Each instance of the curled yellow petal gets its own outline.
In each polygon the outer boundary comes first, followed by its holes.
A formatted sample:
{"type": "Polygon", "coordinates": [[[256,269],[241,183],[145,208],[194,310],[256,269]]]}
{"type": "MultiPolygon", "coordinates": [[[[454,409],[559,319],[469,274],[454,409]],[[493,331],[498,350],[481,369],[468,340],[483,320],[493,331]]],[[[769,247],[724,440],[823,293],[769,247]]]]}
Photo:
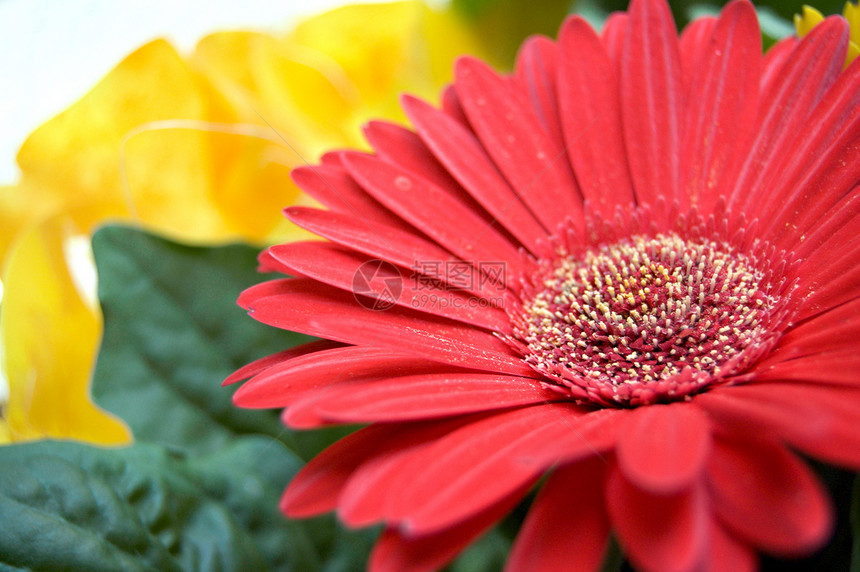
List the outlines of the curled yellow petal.
{"type": "Polygon", "coordinates": [[[132,217],[147,227],[171,238],[185,242],[208,243],[242,240],[260,243],[269,240],[272,235],[285,232],[281,208],[296,202],[299,192],[289,177],[289,170],[298,163],[292,150],[280,140],[272,130],[261,126],[175,120],[149,124],[135,132],[124,144],[122,156],[122,184],[127,196],[132,217]]]}
{"type": "Polygon", "coordinates": [[[9,436],[14,441],[47,437],[70,438],[105,444],[127,443],[131,437],[124,424],[95,406],[89,398],[89,385],[95,352],[101,334],[101,317],[83,301],[68,269],[64,246],[77,230],[70,216],[52,217],[22,233],[12,248],[3,275],[4,288],[0,326],[5,352],[5,372],[9,385],[9,399],[5,409],[5,419],[9,436]]]}
{"type": "Polygon", "coordinates": [[[229,100],[243,122],[253,123],[265,128],[270,135],[284,138],[292,148],[292,160],[295,164],[315,160],[319,153],[331,146],[341,146],[357,142],[358,134],[347,128],[345,122],[359,101],[342,72],[330,59],[267,35],[249,32],[224,32],[208,36],[199,42],[192,59],[197,66],[229,100]]]}
{"type": "MultiPolygon", "coordinates": [[[[173,48],[159,39],[141,47],[124,60],[79,101],[40,127],[29,136],[20,149],[17,160],[22,173],[21,190],[29,200],[40,199],[49,202],[51,207],[72,212],[75,222],[87,232],[107,217],[129,216],[130,208],[120,184],[119,150],[124,139],[129,132],[144,123],[167,119],[204,119],[208,117],[207,106],[193,75],[173,48]]],[[[41,218],[48,213],[44,211],[34,214],[34,218],[41,218]]]]}

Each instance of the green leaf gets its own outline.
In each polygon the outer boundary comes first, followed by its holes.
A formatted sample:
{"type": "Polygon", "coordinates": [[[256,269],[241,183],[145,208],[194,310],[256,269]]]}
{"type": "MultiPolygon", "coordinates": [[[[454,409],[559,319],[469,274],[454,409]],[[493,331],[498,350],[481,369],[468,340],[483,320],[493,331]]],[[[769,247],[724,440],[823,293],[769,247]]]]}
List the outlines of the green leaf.
{"type": "Polygon", "coordinates": [[[447,568],[448,572],[493,572],[502,569],[512,546],[512,540],[507,537],[496,527],[491,529],[470,546],[447,568]]]}
{"type": "Polygon", "coordinates": [[[606,20],[612,11],[604,3],[599,0],[577,0],[573,7],[573,13],[583,17],[594,29],[599,31],[603,29],[606,20]]]}
{"type": "Polygon", "coordinates": [[[330,513],[304,522],[313,533],[313,539],[321,554],[325,555],[324,562],[319,572],[351,572],[365,569],[373,546],[383,527],[379,526],[359,530],[347,529],[339,522],[334,514],[330,513]]]}
{"type": "Polygon", "coordinates": [[[263,437],[246,437],[213,454],[190,457],[157,445],[139,444],[123,449],[104,449],[77,443],[47,441],[0,447],[0,562],[6,569],[111,571],[174,570],[312,570],[320,568],[315,549],[298,523],[283,520],[276,507],[281,486],[302,463],[279,443],[263,437]]]}
{"type": "Polygon", "coordinates": [[[622,550],[614,536],[610,536],[607,545],[606,551],[600,572],[619,572],[624,568],[625,562],[625,557],[622,550]]]}
{"type": "MultiPolygon", "coordinates": [[[[190,457],[201,475],[218,474],[222,455],[229,455],[252,434],[268,435],[268,444],[277,452],[285,444],[305,461],[351,429],[342,428],[296,433],[282,426],[275,411],[238,409],[230,401],[236,386],[221,388],[221,381],[235,369],[255,359],[307,341],[308,337],[282,331],[257,323],[235,304],[239,294],[246,288],[267,279],[256,271],[258,249],[242,245],[208,248],[183,246],[133,228],[107,227],[95,234],[93,246],[99,273],[99,293],[104,315],[104,337],[93,381],[95,402],[123,418],[130,425],[137,443],[153,442],[190,457]]],[[[254,515],[268,520],[272,534],[253,536],[261,551],[272,554],[289,549],[294,541],[285,534],[297,534],[312,541],[311,553],[319,555],[319,569],[329,572],[347,571],[362,568],[378,530],[356,532],[343,529],[331,517],[289,522],[277,511],[278,496],[293,475],[270,470],[264,453],[238,463],[252,477],[265,477],[278,491],[269,500],[266,511],[261,512],[253,505],[240,502],[242,484],[236,479],[224,482],[224,493],[236,515],[242,513],[242,505],[253,511],[245,516],[249,526],[259,527],[254,515]]],[[[222,462],[237,464],[235,456],[222,462]]]]}
{"type": "Polygon", "coordinates": [[[253,321],[236,305],[237,296],[246,288],[266,278],[256,271],[258,249],[243,245],[208,248],[184,246],[130,227],[106,227],[95,233],[93,245],[99,276],[99,295],[104,316],[104,336],[91,389],[96,403],[128,422],[136,439],[176,446],[190,451],[209,452],[227,445],[235,437],[247,434],[263,434],[278,438],[307,459],[331,441],[331,433],[311,434],[300,441],[279,422],[276,412],[243,410],[232,405],[231,397],[236,387],[221,387],[221,380],[250,361],[309,340],[307,336],[279,330],[253,321]]]}

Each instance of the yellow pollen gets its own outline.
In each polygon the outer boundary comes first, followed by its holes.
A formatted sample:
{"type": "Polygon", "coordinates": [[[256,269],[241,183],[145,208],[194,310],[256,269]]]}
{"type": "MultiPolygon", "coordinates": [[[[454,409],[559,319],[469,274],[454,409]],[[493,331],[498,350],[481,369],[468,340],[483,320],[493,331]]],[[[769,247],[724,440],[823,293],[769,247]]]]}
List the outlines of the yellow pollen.
{"type": "Polygon", "coordinates": [[[522,315],[514,319],[514,335],[529,350],[523,359],[537,370],[561,385],[579,384],[591,391],[614,391],[626,385],[665,382],[689,370],[699,380],[721,374],[721,365],[739,359],[747,348],[756,344],[768,327],[766,318],[778,300],[755,260],[725,244],[707,240],[686,240],[675,234],[636,236],[614,244],[591,248],[576,257],[561,253],[556,261],[548,261],[538,282],[544,288],[522,303],[522,315]]]}

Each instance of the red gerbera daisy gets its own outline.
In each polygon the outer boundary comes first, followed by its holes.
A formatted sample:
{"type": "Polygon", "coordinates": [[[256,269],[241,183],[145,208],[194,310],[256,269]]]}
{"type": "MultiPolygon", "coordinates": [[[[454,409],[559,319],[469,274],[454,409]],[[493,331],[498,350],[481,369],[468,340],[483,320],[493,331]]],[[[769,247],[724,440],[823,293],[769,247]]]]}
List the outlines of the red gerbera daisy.
{"type": "Polygon", "coordinates": [[[794,451],[860,470],[860,264],[860,65],[843,70],[849,28],[843,18],[829,18],[802,40],[785,39],[763,56],[755,9],[745,0],[730,3],[718,18],[697,19],[679,38],[664,0],[634,0],[628,13],[611,16],[600,36],[579,16],[565,22],[557,42],[533,37],[522,49],[513,75],[503,77],[474,59],[461,59],[440,110],[407,95],[402,104],[415,130],[375,121],[365,129],[374,153],[336,152],[293,174],[298,184],[330,209],[289,208],[289,219],[328,240],[272,246],[261,258],[265,268],[295,275],[247,289],[239,301],[258,321],[325,339],[247,365],[227,381],[251,378],[234,396],[240,407],[285,407],[285,423],[304,428],[336,423],[370,424],[323,452],[298,474],[282,498],[285,514],[301,517],[335,509],[348,526],[384,522],[385,529],[370,559],[373,570],[430,569],[444,564],[509,510],[546,474],[507,563],[511,570],[596,569],[612,531],[633,563],[645,570],[754,569],[758,550],[780,555],[803,554],[823,545],[832,528],[832,508],[823,489],[794,451]]]}

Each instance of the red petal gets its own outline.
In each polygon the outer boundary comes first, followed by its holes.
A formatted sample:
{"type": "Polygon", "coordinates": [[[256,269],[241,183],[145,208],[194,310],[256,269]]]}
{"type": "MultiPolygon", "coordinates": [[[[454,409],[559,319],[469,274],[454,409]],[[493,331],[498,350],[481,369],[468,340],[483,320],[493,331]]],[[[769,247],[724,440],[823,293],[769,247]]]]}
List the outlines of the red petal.
{"type": "MultiPolygon", "coordinates": [[[[371,256],[405,268],[413,267],[417,262],[434,261],[444,265],[457,263],[462,261],[434,243],[418,235],[385,225],[376,225],[369,227],[364,222],[348,215],[303,207],[289,207],[285,212],[288,218],[300,226],[330,240],[371,256]]],[[[476,287],[475,292],[480,293],[481,289],[476,287]]]]}
{"type": "Polygon", "coordinates": [[[372,426],[347,436],[325,450],[303,467],[291,482],[281,498],[280,509],[290,518],[302,518],[333,510],[336,506],[338,494],[352,472],[362,463],[371,458],[374,451],[382,449],[394,433],[390,427],[372,426]]]}
{"type": "Polygon", "coordinates": [[[494,276],[486,271],[487,263],[479,261],[478,268],[452,255],[429,240],[382,225],[377,225],[371,230],[363,223],[336,213],[293,206],[286,211],[288,217],[299,225],[344,246],[404,268],[409,268],[449,286],[451,290],[460,290],[473,293],[492,301],[504,296],[506,277],[506,267],[501,265],[501,276],[494,276]]]}
{"type": "Polygon", "coordinates": [[[397,375],[404,371],[412,373],[450,371],[451,367],[400,353],[395,350],[370,347],[346,346],[318,352],[288,360],[273,366],[253,377],[234,394],[233,402],[242,407],[256,408],[283,407],[290,405],[298,398],[332,384],[358,379],[373,379],[397,375]]]}
{"type": "Polygon", "coordinates": [[[627,155],[624,144],[617,82],[615,72],[600,40],[587,22],[578,16],[567,20],[560,33],[559,44],[564,53],[577,55],[564,58],[560,61],[558,94],[565,139],[569,158],[574,167],[582,192],[590,207],[607,218],[614,216],[616,205],[628,206],[634,202],[633,189],[627,165],[627,155]]]}
{"type": "MultiPolygon", "coordinates": [[[[442,109],[445,114],[456,121],[471,133],[471,127],[466,116],[453,85],[449,84],[443,90],[441,100],[442,109]]],[[[403,98],[412,98],[408,95],[404,95],[403,98]]]]}
{"type": "Polygon", "coordinates": [[[625,418],[616,447],[618,466],[627,479],[637,487],[654,494],[670,494],[688,488],[700,475],[710,448],[710,427],[707,419],[698,408],[689,404],[676,403],[668,405],[654,405],[633,409],[625,418]]]}
{"type": "Polygon", "coordinates": [[[711,544],[706,556],[708,560],[705,569],[709,572],[756,572],[758,568],[758,560],[756,552],[745,543],[739,540],[726,530],[720,522],[711,518],[711,544]]]}
{"type": "Polygon", "coordinates": [[[355,345],[368,344],[412,354],[431,360],[457,366],[527,376],[533,375],[533,370],[513,354],[507,344],[489,333],[444,319],[396,307],[383,311],[369,310],[358,305],[351,294],[306,279],[289,279],[277,283],[278,292],[255,300],[249,307],[250,315],[261,322],[277,327],[355,345]]]}
{"type": "MultiPolygon", "coordinates": [[[[766,373],[771,366],[790,360],[796,364],[799,357],[811,356],[814,360],[817,354],[856,348],[856,341],[860,336],[860,297],[847,303],[820,314],[793,328],[780,339],[777,347],[764,362],[756,366],[756,378],[766,373]]],[[[860,376],[855,369],[834,360],[829,367],[825,367],[817,377],[822,378],[832,373],[844,373],[855,372],[854,376],[860,384],[860,376]]],[[[790,368],[791,364],[785,366],[790,368]]]]}
{"type": "MultiPolygon", "coordinates": [[[[349,527],[362,527],[391,518],[389,507],[397,505],[400,489],[396,486],[402,465],[406,467],[412,458],[419,457],[426,459],[426,449],[432,445],[432,440],[426,440],[419,443],[413,443],[408,446],[387,452],[384,456],[375,456],[369,459],[354,471],[341,491],[338,503],[338,517],[349,527]]],[[[443,436],[440,432],[437,437],[443,436]]]]}
{"type": "Polygon", "coordinates": [[[856,264],[858,255],[860,255],[860,243],[855,236],[851,235],[855,228],[847,228],[833,235],[834,242],[838,242],[840,238],[844,238],[853,244],[845,244],[843,248],[821,252],[801,265],[799,271],[804,273],[798,283],[799,289],[793,294],[800,298],[795,319],[803,320],[827,311],[852,300],[858,296],[857,286],[860,282],[860,265],[856,264]]]}
{"type": "Polygon", "coordinates": [[[860,65],[852,66],[840,75],[835,85],[830,88],[814,111],[815,120],[806,124],[802,134],[792,145],[793,157],[804,157],[802,169],[794,163],[788,163],[785,169],[777,173],[769,191],[774,196],[766,206],[769,215],[762,230],[773,236],[776,243],[786,243],[793,237],[806,234],[807,229],[814,226],[832,206],[840,203],[860,179],[860,112],[860,65]]]}
{"type": "Polygon", "coordinates": [[[413,420],[476,412],[560,400],[564,398],[561,394],[541,387],[540,382],[533,379],[487,374],[457,373],[445,373],[399,376],[331,386],[316,396],[315,411],[322,417],[338,423],[358,423],[413,420]]]}
{"type": "Polygon", "coordinates": [[[517,537],[506,566],[508,571],[553,572],[564,570],[598,570],[603,559],[609,533],[609,525],[603,498],[606,468],[606,462],[598,457],[568,465],[555,470],[549,478],[530,508],[528,515],[517,537]]]}
{"type": "Polygon", "coordinates": [[[612,62],[617,74],[620,75],[620,70],[622,55],[624,51],[629,17],[625,12],[616,12],[609,15],[605,22],[601,35],[601,39],[612,62]]]}
{"type": "MultiPolygon", "coordinates": [[[[411,445],[409,449],[387,452],[385,456],[375,456],[355,470],[341,493],[339,503],[339,513],[344,522],[352,526],[363,526],[379,520],[395,521],[402,512],[400,496],[404,486],[402,479],[404,474],[415,472],[420,474],[427,465],[428,454],[427,449],[433,444],[430,440],[421,445],[411,445]]],[[[555,411],[554,417],[549,423],[551,432],[545,434],[547,440],[514,461],[538,468],[594,456],[602,461],[599,451],[611,448],[616,430],[619,411],[602,410],[590,413],[575,422],[566,422],[563,411],[555,411]]],[[[470,416],[466,422],[472,423],[483,417],[470,416]]]]}
{"type": "Polygon", "coordinates": [[[259,359],[240,368],[225,379],[221,386],[229,385],[239,381],[247,379],[283,362],[293,358],[340,346],[341,344],[327,340],[319,340],[294,347],[259,359]]]}
{"type": "Polygon", "coordinates": [[[682,173],[682,188],[687,190],[693,202],[699,204],[702,213],[709,213],[725,191],[724,187],[735,178],[738,165],[736,148],[745,149],[758,110],[759,82],[761,71],[761,36],[754,7],[746,1],[736,0],[724,9],[713,31],[713,36],[705,48],[700,50],[699,59],[694,66],[693,76],[687,96],[688,105],[681,161],[682,173]]]}
{"type": "Polygon", "coordinates": [[[719,518],[743,539],[767,551],[783,555],[798,555],[814,551],[829,538],[833,522],[832,510],[826,493],[808,468],[782,446],[772,442],[747,439],[729,442],[717,440],[708,464],[708,482],[713,508],[719,518]]]}
{"type": "Polygon", "coordinates": [[[374,548],[370,558],[369,567],[370,572],[415,572],[437,570],[453,558],[483,532],[502,517],[513,509],[531,485],[521,488],[486,510],[435,534],[413,538],[391,529],[384,531],[374,548]]]}
{"type": "Polygon", "coordinates": [[[488,300],[450,289],[428,286],[416,272],[383,264],[378,260],[337,245],[318,241],[288,243],[272,247],[268,251],[288,269],[290,274],[308,277],[342,290],[351,291],[378,300],[384,305],[396,304],[498,332],[507,332],[510,328],[510,320],[501,308],[503,304],[502,294],[498,292],[496,300],[488,300]]]}
{"type": "Polygon", "coordinates": [[[553,463],[539,464],[527,460],[534,448],[549,439],[557,438],[570,455],[589,456],[594,454],[591,446],[577,435],[574,428],[583,412],[570,404],[548,404],[522,408],[496,414],[457,430],[434,443],[421,458],[416,459],[407,467],[401,467],[399,484],[402,491],[392,514],[409,535],[423,535],[437,531],[482,510],[543,473],[553,463]]]}
{"type": "Polygon", "coordinates": [[[377,155],[392,164],[397,165],[416,174],[453,195],[459,195],[463,198],[469,198],[416,133],[402,126],[385,121],[371,121],[363,129],[364,135],[373,148],[377,155]]]}
{"type": "Polygon", "coordinates": [[[817,263],[819,253],[832,258],[832,250],[842,251],[853,243],[853,239],[860,233],[860,186],[856,186],[836,203],[808,229],[798,245],[796,240],[789,244],[776,244],[791,250],[793,254],[806,263],[817,263]]]}
{"type": "Polygon", "coordinates": [[[534,443],[530,450],[522,454],[520,462],[535,466],[549,466],[560,463],[573,462],[588,456],[601,457],[602,453],[613,448],[616,444],[620,428],[629,410],[613,409],[600,409],[592,411],[572,422],[557,411],[549,409],[551,419],[543,421],[548,424],[547,431],[551,431],[543,441],[534,443]]]}
{"type": "Polygon", "coordinates": [[[810,113],[841,71],[844,61],[844,52],[838,48],[845,43],[847,23],[839,23],[836,18],[828,18],[801,41],[767,91],[762,92],[761,101],[766,102],[753,129],[755,139],[730,193],[732,209],[740,209],[755,216],[761,213],[761,218],[770,221],[772,213],[762,207],[771,200],[782,201],[782,195],[775,195],[768,183],[792,161],[799,160],[794,152],[795,138],[806,130],[810,113]]]}
{"type": "Polygon", "coordinates": [[[684,492],[674,495],[652,495],[637,488],[624,479],[620,471],[616,469],[610,473],[606,494],[607,507],[619,541],[628,556],[637,569],[661,572],[683,572],[695,570],[706,555],[709,527],[707,499],[702,486],[698,485],[684,492]]]}
{"type": "Polygon", "coordinates": [[[513,235],[532,252],[536,252],[538,240],[546,238],[546,232],[501,175],[473,134],[444,113],[415,98],[404,96],[402,100],[403,107],[418,132],[435,155],[464,188],[513,235]]]}
{"type": "Polygon", "coordinates": [[[237,304],[247,311],[251,304],[257,301],[269,297],[279,295],[288,290],[295,279],[290,278],[284,278],[264,282],[250,287],[241,293],[237,300],[237,304]]]}
{"type": "Polygon", "coordinates": [[[340,156],[343,150],[332,150],[324,153],[320,158],[320,163],[321,165],[337,167],[342,167],[342,162],[340,156]]]}
{"type": "Polygon", "coordinates": [[[792,35],[785,38],[777,42],[767,51],[763,60],[763,73],[761,81],[761,93],[768,92],[772,89],[771,84],[779,78],[782,71],[783,67],[789,60],[799,40],[797,37],[792,35]]]}
{"type": "MultiPolygon", "coordinates": [[[[399,125],[382,121],[372,121],[363,129],[367,138],[379,156],[388,162],[411,172],[437,186],[483,219],[485,225],[497,225],[497,221],[465,190],[458,183],[439,162],[435,156],[416,133],[399,125]]],[[[506,238],[510,240],[511,236],[506,234],[506,238]]]]}
{"type": "Polygon", "coordinates": [[[336,442],[314,458],[296,475],[282,496],[280,508],[288,517],[297,518],[311,516],[334,509],[344,486],[353,473],[364,464],[400,454],[405,450],[418,449],[467,422],[470,418],[461,418],[453,421],[420,423],[374,425],[360,430],[336,442]]]}
{"type": "Polygon", "coordinates": [[[263,250],[258,255],[258,264],[257,271],[261,273],[266,273],[279,272],[284,273],[284,270],[276,261],[272,259],[267,250],[263,250]]]}
{"type": "Polygon", "coordinates": [[[455,69],[457,91],[470,122],[496,165],[520,196],[547,229],[553,231],[568,218],[581,221],[583,210],[577,185],[565,161],[565,152],[549,138],[528,103],[502,78],[484,63],[470,58],[460,58],[455,69]]]}
{"type": "Polygon", "coordinates": [[[440,188],[426,180],[407,171],[369,155],[351,153],[344,156],[345,163],[350,173],[371,195],[434,239],[438,243],[465,260],[478,261],[505,261],[514,271],[518,268],[520,259],[516,248],[493,228],[486,223],[483,218],[440,188]]]}
{"type": "Polygon", "coordinates": [[[755,379],[762,381],[792,381],[850,386],[856,388],[860,388],[860,355],[856,348],[857,334],[852,332],[852,337],[843,339],[848,347],[838,350],[832,350],[783,361],[770,365],[770,362],[764,362],[756,368],[755,379]]]}
{"type": "Polygon", "coordinates": [[[564,141],[561,130],[561,125],[556,97],[556,70],[558,55],[558,48],[550,39],[543,36],[532,36],[523,43],[517,56],[515,76],[522,90],[530,101],[538,119],[549,137],[558,148],[564,148],[564,141]]]}
{"type": "Polygon", "coordinates": [[[629,18],[626,42],[621,60],[621,101],[626,147],[636,195],[640,204],[653,204],[661,194],[671,201],[679,197],[679,163],[685,104],[684,100],[676,29],[668,5],[662,0],[633,0],[628,11],[629,18]]]}
{"type": "Polygon", "coordinates": [[[727,430],[740,435],[747,434],[753,429],[763,436],[780,439],[813,456],[828,462],[856,468],[860,467],[860,434],[855,430],[860,423],[860,391],[853,388],[773,382],[726,387],[696,396],[695,403],[704,408],[713,420],[727,430]]]}
{"type": "Polygon", "coordinates": [[[351,215],[362,221],[371,230],[377,222],[409,232],[415,231],[410,225],[392,213],[364,191],[341,166],[327,165],[297,167],[289,174],[297,185],[324,205],[334,211],[351,215]]]}
{"type": "Polygon", "coordinates": [[[679,51],[681,60],[682,76],[687,90],[696,87],[693,83],[695,74],[698,74],[697,65],[706,55],[717,21],[715,17],[702,17],[693,21],[684,28],[679,41],[679,51]]]}
{"type": "Polygon", "coordinates": [[[828,411],[816,411],[817,405],[805,400],[798,400],[797,389],[789,387],[787,392],[783,391],[785,384],[759,383],[743,385],[720,387],[708,392],[696,395],[692,403],[701,407],[711,418],[714,426],[720,426],[724,429],[741,434],[751,426],[765,430],[764,437],[788,439],[816,437],[823,438],[827,436],[831,425],[828,411]],[[803,419],[804,423],[798,423],[797,419],[803,419]]]}

